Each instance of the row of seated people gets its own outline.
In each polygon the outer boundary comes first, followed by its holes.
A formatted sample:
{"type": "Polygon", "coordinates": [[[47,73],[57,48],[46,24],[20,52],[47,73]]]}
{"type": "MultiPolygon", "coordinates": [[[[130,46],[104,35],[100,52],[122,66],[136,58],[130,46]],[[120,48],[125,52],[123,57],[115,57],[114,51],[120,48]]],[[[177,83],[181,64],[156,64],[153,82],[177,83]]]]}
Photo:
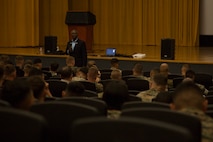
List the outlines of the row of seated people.
{"type": "MultiPolygon", "coordinates": [[[[59,107],[61,104],[61,99],[50,102],[43,102],[46,96],[44,92],[45,88],[45,82],[41,77],[33,76],[26,80],[24,79],[18,79],[11,81],[6,82],[2,90],[2,94],[1,99],[8,102],[12,107],[25,110],[30,110],[35,113],[37,113],[44,116],[51,125],[52,121],[58,119],[57,116],[61,118],[60,120],[68,123],[69,111],[72,118],[75,113],[75,111],[72,112],[68,109],[64,112],[61,109],[68,107],[68,104],[62,99],[65,106],[59,107]],[[34,88],[38,84],[33,84],[32,82],[40,79],[41,83],[43,80],[43,89],[34,88]],[[52,106],[51,107],[48,113],[48,105],[52,106]],[[40,93],[40,95],[35,93],[40,93]],[[42,102],[44,103],[37,103],[42,102]],[[61,112],[65,113],[63,114],[61,112]]],[[[205,114],[208,104],[206,100],[203,96],[203,92],[201,90],[197,85],[192,82],[184,82],[177,88],[172,96],[172,101],[170,105],[171,109],[170,111],[176,111],[190,115],[198,118],[201,123],[202,128],[200,131],[202,137],[202,141],[213,141],[213,119],[205,114]]],[[[107,110],[107,117],[111,119],[118,119],[122,118],[122,115],[129,114],[131,115],[133,110],[121,110],[126,106],[124,106],[129,100],[128,92],[128,88],[126,84],[122,81],[113,81],[108,84],[105,89],[103,95],[102,99],[106,104],[107,110]]],[[[78,82],[70,82],[67,87],[64,96],[65,100],[70,97],[83,94],[84,88],[82,84],[78,82]]],[[[57,132],[61,130],[63,125],[61,121],[57,127],[57,132]]],[[[88,116],[93,116],[91,110],[87,112],[88,116]]],[[[76,113],[85,117],[87,115],[82,115],[79,110],[76,113]]],[[[63,131],[64,135],[68,133],[68,125],[66,130],[67,132],[63,131]]],[[[55,137],[51,137],[58,140],[56,135],[54,132],[55,137]]],[[[75,109],[76,104],[71,106],[75,109]]],[[[52,125],[51,129],[55,130],[52,125]]],[[[85,105],[81,104],[81,108],[85,105]]],[[[163,105],[168,107],[169,109],[169,105],[163,105]]],[[[56,121],[53,125],[56,126],[56,121]]],[[[180,120],[177,121],[181,124],[180,120]]],[[[139,111],[137,109],[133,111],[139,111]]],[[[104,115],[103,113],[98,115],[104,115]]],[[[193,137],[197,137],[194,134],[193,137]]],[[[59,136],[62,140],[64,139],[59,136]]]]}
{"type": "MultiPolygon", "coordinates": [[[[78,68],[78,69],[74,67],[74,58],[68,57],[66,60],[67,66],[63,67],[60,72],[60,77],[56,72],[59,65],[55,63],[51,64],[49,73],[52,73],[53,80],[46,80],[46,84],[50,90],[48,96],[60,97],[62,96],[67,84],[71,81],[81,81],[85,86],[87,90],[91,90],[99,93],[100,98],[102,96],[102,92],[106,85],[110,80],[101,80],[100,72],[98,70],[95,66],[95,61],[89,61],[88,64],[91,68],[86,67],[78,68]],[[56,80],[56,76],[61,81],[52,81],[56,80]],[[75,75],[73,78],[73,74],[75,75]]],[[[168,82],[165,74],[169,75],[168,74],[168,65],[164,63],[160,66],[160,69],[155,69],[151,70],[149,79],[143,75],[143,68],[142,64],[138,63],[134,66],[132,70],[133,74],[122,78],[122,72],[118,68],[118,60],[112,59],[111,63],[112,67],[110,68],[111,72],[111,78],[115,80],[119,80],[123,79],[127,84],[129,93],[136,95],[144,101],[151,101],[159,92],[163,92],[168,90],[168,82]],[[153,76],[160,73],[155,79],[153,76]],[[165,75],[165,77],[162,76],[165,75]]],[[[25,77],[35,75],[41,75],[45,72],[41,72],[42,65],[41,60],[35,59],[33,63],[33,67],[29,68],[28,72],[25,75],[25,77]]],[[[7,64],[4,69],[4,80],[11,80],[15,78],[15,69],[13,65],[7,64]]],[[[185,76],[188,81],[190,77],[193,82],[195,78],[195,73],[191,70],[187,70],[183,67],[182,72],[186,71],[185,72],[185,76]]],[[[208,90],[206,90],[203,85],[197,84],[204,92],[204,94],[208,94],[208,90]]],[[[16,59],[16,63],[19,64],[18,60],[20,57],[23,64],[23,60],[19,55],[16,59]]],[[[29,66],[29,62],[25,65],[29,66]]],[[[1,74],[1,78],[3,78],[3,74],[1,74]]]]}

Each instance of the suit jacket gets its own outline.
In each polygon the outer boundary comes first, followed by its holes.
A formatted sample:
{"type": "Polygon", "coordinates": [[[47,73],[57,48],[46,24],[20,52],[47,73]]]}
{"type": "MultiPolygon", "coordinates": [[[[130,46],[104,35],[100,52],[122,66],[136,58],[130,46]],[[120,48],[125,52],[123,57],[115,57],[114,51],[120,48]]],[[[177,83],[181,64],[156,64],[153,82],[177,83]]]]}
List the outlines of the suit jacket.
{"type": "Polygon", "coordinates": [[[70,50],[68,49],[72,48],[72,41],[70,41],[67,43],[66,54],[67,54],[74,57],[75,59],[75,66],[79,67],[86,66],[87,64],[87,55],[86,46],[85,42],[79,39],[78,39],[74,42],[76,42],[74,49],[75,50],[70,50]]]}

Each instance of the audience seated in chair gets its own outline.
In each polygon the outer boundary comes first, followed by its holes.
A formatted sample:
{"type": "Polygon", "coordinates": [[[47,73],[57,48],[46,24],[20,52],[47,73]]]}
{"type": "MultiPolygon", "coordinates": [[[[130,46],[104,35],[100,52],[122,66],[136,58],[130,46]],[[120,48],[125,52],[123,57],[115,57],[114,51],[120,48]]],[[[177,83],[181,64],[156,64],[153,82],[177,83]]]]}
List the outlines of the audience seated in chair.
{"type": "Polygon", "coordinates": [[[169,74],[170,74],[169,71],[169,65],[166,63],[162,63],[160,66],[160,73],[166,76],[167,78],[169,74]]]}
{"type": "Polygon", "coordinates": [[[25,64],[23,69],[24,73],[24,77],[28,77],[29,75],[29,73],[33,66],[30,64],[25,64]]]}
{"type": "Polygon", "coordinates": [[[87,63],[87,67],[89,68],[94,66],[95,65],[96,67],[96,63],[95,60],[89,60],[87,63]]]}
{"type": "Polygon", "coordinates": [[[61,81],[68,83],[67,84],[72,81],[73,73],[72,69],[70,68],[72,67],[66,66],[62,68],[60,72],[61,76],[61,81]]]}
{"type": "Polygon", "coordinates": [[[85,89],[83,84],[77,81],[73,81],[69,83],[66,88],[65,92],[63,92],[62,97],[74,97],[78,96],[79,97],[84,95],[85,89]]]}
{"type": "Polygon", "coordinates": [[[16,70],[15,66],[11,64],[8,64],[4,66],[4,80],[3,84],[4,84],[8,81],[11,81],[15,79],[16,77],[16,70]]]}
{"type": "Polygon", "coordinates": [[[201,120],[202,126],[202,142],[212,142],[213,140],[213,119],[205,114],[205,113],[207,109],[208,102],[207,101],[203,96],[203,92],[201,90],[197,85],[192,82],[184,82],[178,87],[177,87],[174,93],[173,98],[173,102],[171,105],[171,109],[179,111],[183,113],[197,117],[201,120]]]}
{"type": "Polygon", "coordinates": [[[147,77],[146,78],[143,74],[143,65],[140,63],[136,63],[133,68],[132,70],[133,72],[133,76],[136,77],[146,80],[148,80],[147,77]]]}
{"type": "Polygon", "coordinates": [[[39,58],[37,58],[33,60],[33,67],[34,67],[41,70],[42,68],[42,60],[39,58]]]}
{"type": "Polygon", "coordinates": [[[149,79],[148,77],[149,81],[153,80],[153,78],[155,75],[160,73],[160,69],[159,68],[155,68],[150,71],[150,75],[149,79]]]}
{"type": "Polygon", "coordinates": [[[34,99],[33,92],[30,85],[26,80],[22,79],[15,79],[14,81],[10,81],[6,82],[2,90],[2,94],[1,99],[5,101],[9,102],[12,107],[25,110],[28,110],[34,102],[34,99]]]}
{"type": "Polygon", "coordinates": [[[4,66],[5,65],[10,61],[10,57],[7,55],[1,55],[0,58],[0,65],[4,66]]]}
{"type": "MultiPolygon", "coordinates": [[[[185,75],[185,79],[182,81],[190,81],[194,82],[195,80],[195,72],[192,70],[188,70],[185,75]]],[[[209,91],[206,89],[204,85],[196,83],[197,86],[202,90],[205,95],[207,95],[209,91]]]]}
{"type": "Polygon", "coordinates": [[[169,71],[169,65],[166,63],[162,63],[160,66],[160,74],[164,75],[166,78],[167,76],[168,80],[167,79],[168,88],[173,88],[173,80],[168,78],[168,76],[169,78],[170,73],[171,74],[169,71]]]}
{"type": "Polygon", "coordinates": [[[52,77],[54,77],[58,76],[58,72],[57,74],[59,66],[59,64],[57,62],[54,62],[50,64],[50,72],[52,77]]]}
{"type": "Polygon", "coordinates": [[[88,70],[90,68],[86,67],[79,67],[77,70],[76,74],[72,79],[72,81],[83,81],[87,80],[87,76],[88,70]]]}
{"type": "Polygon", "coordinates": [[[188,64],[183,64],[181,68],[181,74],[184,78],[186,74],[186,72],[190,69],[190,65],[188,64]]]}
{"type": "Polygon", "coordinates": [[[146,91],[140,92],[137,96],[141,98],[143,102],[151,102],[152,100],[153,99],[157,97],[155,96],[157,96],[159,92],[163,92],[167,91],[167,79],[164,75],[160,74],[158,74],[154,76],[152,81],[150,83],[150,89],[146,91]]]}
{"type": "Polygon", "coordinates": [[[112,58],[111,61],[111,65],[110,69],[112,70],[117,69],[121,71],[119,68],[119,60],[116,58],[112,58]]]}
{"type": "Polygon", "coordinates": [[[66,66],[70,67],[73,71],[74,77],[76,74],[76,72],[78,67],[75,66],[75,58],[72,56],[68,56],[66,59],[66,66]]]}
{"type": "Polygon", "coordinates": [[[27,80],[31,87],[33,92],[34,98],[35,98],[37,102],[44,102],[47,95],[48,98],[50,93],[48,86],[48,84],[39,76],[32,76],[27,79],[27,80]]]}
{"type": "Polygon", "coordinates": [[[116,69],[114,70],[112,70],[110,77],[111,79],[116,80],[122,80],[122,72],[120,70],[116,69]]]}
{"type": "Polygon", "coordinates": [[[99,77],[99,71],[98,73],[99,69],[98,71],[97,67],[92,67],[90,68],[89,69],[87,75],[87,80],[90,82],[95,83],[96,88],[97,92],[98,93],[104,92],[103,91],[103,85],[101,83],[97,82],[97,78],[99,77]]]}
{"type": "Polygon", "coordinates": [[[23,77],[24,75],[23,67],[24,63],[24,57],[22,56],[16,56],[15,59],[16,75],[18,77],[23,77]]]}
{"type": "MultiPolygon", "coordinates": [[[[34,67],[33,66],[29,73],[29,76],[27,77],[37,76],[41,78],[45,83],[46,87],[48,87],[48,90],[49,90],[49,87],[48,86],[50,85],[43,79],[45,79],[44,75],[42,71],[43,70],[38,69],[34,67]]],[[[51,97],[52,97],[52,94],[50,93],[52,92],[48,91],[46,95],[46,96],[51,97]]]]}
{"type": "Polygon", "coordinates": [[[126,84],[124,82],[120,81],[111,81],[106,87],[103,94],[103,98],[102,98],[106,103],[108,107],[108,118],[116,119],[119,118],[121,111],[121,107],[125,102],[129,101],[128,88],[126,84]]]}

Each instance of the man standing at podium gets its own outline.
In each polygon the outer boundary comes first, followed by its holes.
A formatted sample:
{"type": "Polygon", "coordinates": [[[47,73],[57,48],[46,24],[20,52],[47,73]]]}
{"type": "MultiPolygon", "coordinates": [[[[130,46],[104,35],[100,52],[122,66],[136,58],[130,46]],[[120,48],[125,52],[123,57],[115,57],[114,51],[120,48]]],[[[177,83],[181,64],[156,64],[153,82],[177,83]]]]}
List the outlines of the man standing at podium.
{"type": "Polygon", "coordinates": [[[71,40],[67,43],[66,54],[67,54],[74,57],[75,59],[75,66],[79,67],[86,66],[87,64],[87,55],[86,46],[85,42],[79,39],[78,36],[78,32],[76,30],[72,30],[71,32],[72,40],[71,40]]]}

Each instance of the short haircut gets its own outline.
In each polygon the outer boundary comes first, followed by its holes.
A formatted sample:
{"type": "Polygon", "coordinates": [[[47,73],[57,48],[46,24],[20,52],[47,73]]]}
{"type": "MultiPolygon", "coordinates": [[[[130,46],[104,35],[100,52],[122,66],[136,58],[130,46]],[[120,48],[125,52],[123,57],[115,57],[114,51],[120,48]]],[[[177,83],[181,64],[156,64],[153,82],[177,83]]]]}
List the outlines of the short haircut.
{"type": "Polygon", "coordinates": [[[93,60],[89,60],[87,63],[87,67],[89,68],[93,66],[94,65],[96,65],[96,62],[93,60]]]}
{"type": "Polygon", "coordinates": [[[113,65],[119,63],[119,60],[116,58],[112,58],[111,61],[111,65],[113,65]]]}
{"type": "Polygon", "coordinates": [[[33,65],[33,61],[28,59],[29,60],[25,60],[24,64],[28,64],[33,65]]]}
{"type": "Polygon", "coordinates": [[[33,60],[33,64],[42,63],[42,60],[40,58],[36,58],[33,60]]]}
{"type": "Polygon", "coordinates": [[[88,71],[88,77],[95,79],[96,79],[96,78],[98,75],[98,69],[95,67],[90,67],[88,71]]]}
{"type": "Polygon", "coordinates": [[[27,79],[27,80],[31,87],[33,92],[34,97],[38,99],[39,99],[40,96],[45,87],[45,83],[43,79],[39,76],[32,76],[27,79]]]}
{"type": "Polygon", "coordinates": [[[16,63],[24,61],[24,57],[22,56],[17,56],[16,55],[15,60],[16,63]]]}
{"type": "Polygon", "coordinates": [[[83,96],[84,92],[85,92],[85,88],[83,84],[77,81],[72,81],[67,85],[66,90],[66,95],[67,97],[76,96],[83,96]]]}
{"type": "Polygon", "coordinates": [[[62,80],[63,79],[70,78],[72,75],[73,77],[73,72],[71,68],[71,67],[66,66],[62,68],[60,72],[62,80]]]}
{"type": "Polygon", "coordinates": [[[106,103],[108,105],[108,109],[113,109],[120,110],[123,103],[128,101],[129,100],[128,89],[127,85],[124,82],[116,80],[117,81],[113,81],[109,83],[108,83],[104,91],[103,95],[103,99],[106,103]]]}
{"type": "Polygon", "coordinates": [[[173,95],[173,102],[175,106],[176,109],[191,108],[193,108],[202,109],[203,105],[203,101],[205,100],[203,96],[203,92],[202,91],[195,83],[191,82],[183,82],[177,87],[173,95]]]}
{"type": "Polygon", "coordinates": [[[134,72],[136,72],[138,74],[142,74],[143,72],[143,65],[140,63],[136,63],[133,68],[134,72]]]}
{"type": "Polygon", "coordinates": [[[36,75],[40,76],[43,76],[43,74],[42,70],[38,69],[34,67],[33,66],[29,72],[29,76],[36,76],[34,75],[38,76],[36,75]]]}
{"type": "Polygon", "coordinates": [[[155,85],[163,86],[167,85],[167,77],[163,76],[165,75],[160,74],[156,74],[155,76],[154,74],[153,81],[157,84],[155,85]]]}
{"type": "Polygon", "coordinates": [[[190,78],[194,79],[195,77],[195,72],[192,70],[187,70],[185,76],[186,78],[190,78]]]}
{"type": "Polygon", "coordinates": [[[182,67],[184,67],[188,69],[190,69],[190,65],[188,64],[182,64],[182,67]]]}
{"type": "Polygon", "coordinates": [[[66,58],[66,62],[69,63],[76,60],[75,59],[73,56],[69,56],[66,58]]]}
{"type": "Polygon", "coordinates": [[[25,71],[23,72],[29,73],[30,71],[33,67],[31,64],[25,64],[23,70],[25,71]]]}
{"type": "Polygon", "coordinates": [[[159,68],[155,68],[153,69],[149,72],[154,72],[156,74],[160,73],[160,69],[159,68]]]}
{"type": "Polygon", "coordinates": [[[15,66],[11,64],[8,64],[4,66],[4,75],[8,76],[9,75],[10,75],[16,71],[16,70],[15,66]]]}
{"type": "Polygon", "coordinates": [[[6,101],[10,103],[12,107],[18,107],[28,96],[30,94],[31,88],[29,84],[26,80],[22,79],[15,79],[14,81],[10,81],[6,82],[2,89],[2,94],[1,99],[6,101]]]}
{"type": "Polygon", "coordinates": [[[116,69],[114,70],[112,70],[111,74],[110,78],[111,76],[111,79],[121,79],[122,78],[122,74],[120,70],[116,69]]]}
{"type": "Polygon", "coordinates": [[[57,71],[59,67],[59,64],[56,62],[54,62],[50,64],[50,70],[53,71],[57,71]]]}

